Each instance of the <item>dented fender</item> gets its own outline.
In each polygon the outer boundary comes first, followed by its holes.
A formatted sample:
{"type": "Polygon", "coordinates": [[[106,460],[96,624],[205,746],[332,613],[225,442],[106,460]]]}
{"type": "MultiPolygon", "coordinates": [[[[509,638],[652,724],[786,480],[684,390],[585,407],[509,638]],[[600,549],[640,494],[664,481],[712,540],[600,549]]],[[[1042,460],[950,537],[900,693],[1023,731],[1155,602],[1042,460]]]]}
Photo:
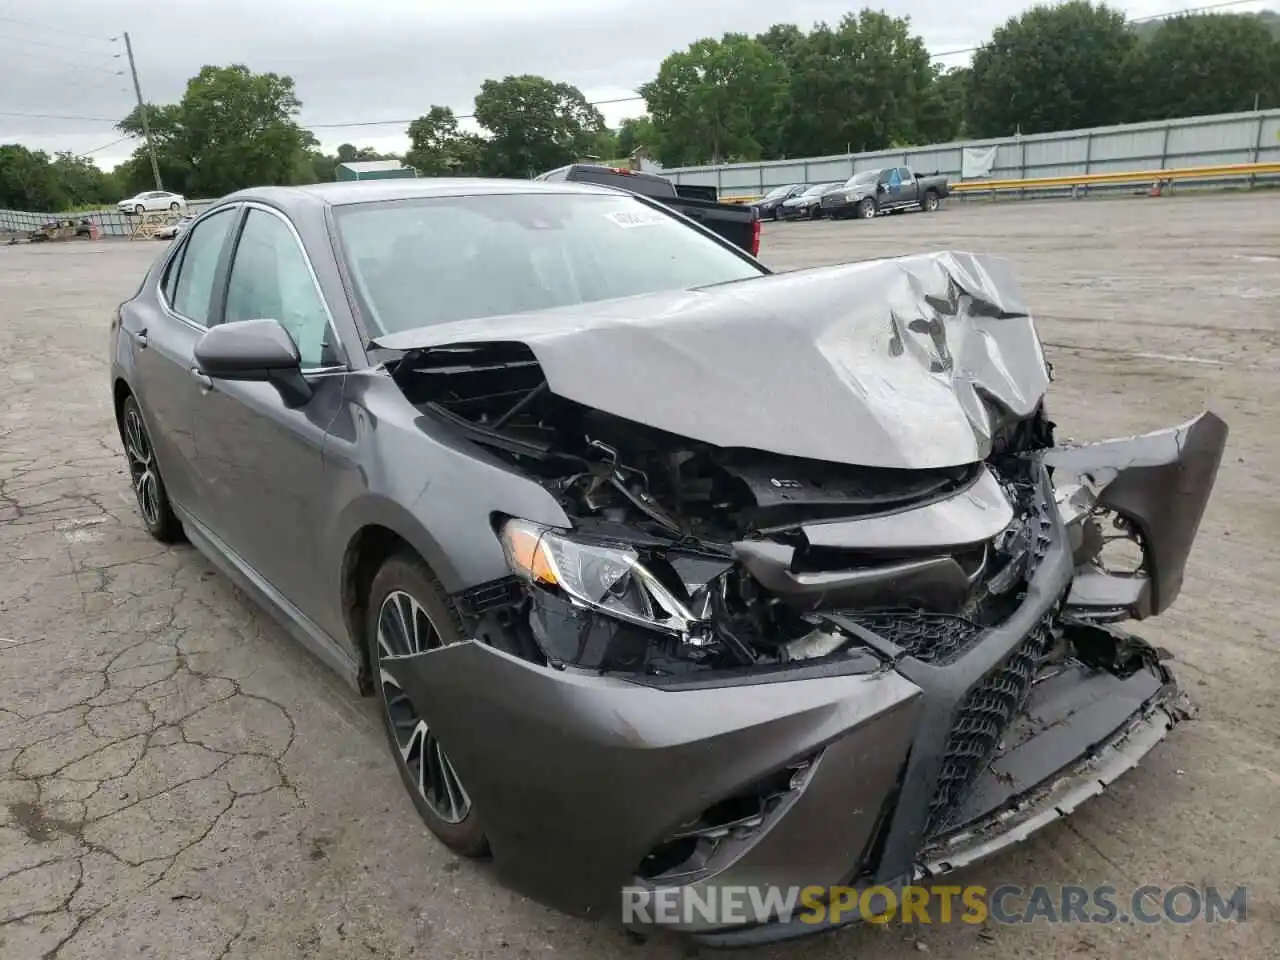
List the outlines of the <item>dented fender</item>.
{"type": "Polygon", "coordinates": [[[1229,432],[1226,423],[1214,413],[1206,412],[1184,424],[1143,435],[1051,450],[1042,457],[1053,473],[1054,486],[1061,493],[1071,490],[1070,499],[1081,523],[1099,510],[1111,510],[1134,529],[1143,552],[1143,571],[1136,575],[1120,575],[1106,571],[1096,563],[1102,543],[1090,556],[1077,554],[1077,571],[1067,602],[1067,612],[1097,620],[1142,619],[1166,611],[1179,594],[1187,560],[1215,482],[1229,432]]]}

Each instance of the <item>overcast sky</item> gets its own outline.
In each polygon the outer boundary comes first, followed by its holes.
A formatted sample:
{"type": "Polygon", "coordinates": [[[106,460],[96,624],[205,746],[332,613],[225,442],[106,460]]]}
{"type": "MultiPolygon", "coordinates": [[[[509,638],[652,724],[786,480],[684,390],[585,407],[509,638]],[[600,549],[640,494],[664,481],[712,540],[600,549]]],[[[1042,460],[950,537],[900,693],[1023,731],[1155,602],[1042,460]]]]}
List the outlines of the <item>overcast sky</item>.
{"type": "MultiPolygon", "coordinates": [[[[529,72],[577,85],[593,102],[631,97],[638,85],[652,79],[662,58],[696,39],[730,31],[754,33],[782,20],[808,27],[819,21],[833,22],[866,3],[847,0],[638,0],[630,3],[587,0],[259,0],[0,0],[0,143],[19,142],[33,148],[89,153],[106,168],[130,154],[130,142],[104,147],[119,136],[111,124],[131,109],[133,94],[119,33],[130,32],[144,94],[152,102],[178,101],[188,78],[206,64],[244,63],[256,71],[274,71],[294,77],[302,104],[303,125],[408,120],[441,103],[467,115],[482,80],[529,72]],[[10,114],[48,114],[82,119],[48,119],[10,114]]],[[[1028,5],[1024,0],[990,0],[966,6],[949,0],[883,0],[881,6],[892,15],[907,15],[935,54],[984,42],[992,28],[1028,5]]],[[[348,141],[390,152],[407,148],[403,123],[342,127],[313,127],[326,150],[348,141]]],[[[1134,18],[1194,7],[1214,0],[1120,0],[1117,4],[1134,18]]],[[[642,100],[600,106],[610,124],[645,111],[642,100]]],[[[1245,11],[1276,5],[1252,1],[1229,9],[1245,11]]],[[[945,58],[946,65],[963,63],[967,53],[945,58]]]]}

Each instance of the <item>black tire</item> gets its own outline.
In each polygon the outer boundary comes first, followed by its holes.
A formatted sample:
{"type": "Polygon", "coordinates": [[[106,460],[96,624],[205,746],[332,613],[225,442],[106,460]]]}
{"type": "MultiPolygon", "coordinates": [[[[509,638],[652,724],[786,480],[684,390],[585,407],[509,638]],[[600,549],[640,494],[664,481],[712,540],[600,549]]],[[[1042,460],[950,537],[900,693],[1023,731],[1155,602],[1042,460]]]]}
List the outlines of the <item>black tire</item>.
{"type": "Polygon", "coordinates": [[[855,209],[855,214],[858,219],[870,219],[875,217],[876,213],[876,203],[874,199],[868,197],[859,201],[855,209]]]}
{"type": "Polygon", "coordinates": [[[180,210],[180,203],[176,202],[171,203],[169,208],[171,212],[176,212],[180,210]]]}
{"type": "Polygon", "coordinates": [[[940,204],[940,199],[937,192],[933,190],[927,190],[921,203],[921,208],[923,212],[930,213],[936,212],[940,204]]]}
{"type": "Polygon", "coordinates": [[[141,204],[137,204],[139,205],[135,205],[134,210],[135,215],[140,217],[145,214],[145,207],[141,204]]]}
{"type": "Polygon", "coordinates": [[[118,426],[141,519],[146,530],[156,540],[163,543],[180,542],[184,537],[181,523],[172,509],[140,408],[133,396],[128,395],[121,406],[118,426]]]}
{"type": "MultiPolygon", "coordinates": [[[[380,712],[387,741],[400,776],[423,822],[444,845],[461,856],[471,858],[484,857],[490,850],[480,816],[463,787],[461,794],[466,801],[466,812],[455,821],[442,814],[419,786],[419,771],[423,756],[432,756],[432,733],[426,732],[419,738],[416,726],[417,712],[407,697],[396,695],[399,688],[383,681],[380,670],[381,646],[379,639],[379,624],[385,604],[397,604],[404,595],[417,604],[441,645],[456,643],[465,639],[457,614],[446,592],[428,566],[413,553],[397,553],[386,561],[373,579],[367,599],[365,635],[368,639],[374,685],[382,707],[380,712]],[[409,744],[406,748],[397,730],[404,731],[406,723],[415,726],[404,738],[409,744]],[[411,766],[415,741],[419,766],[411,766]]],[[[442,757],[457,786],[462,786],[441,748],[436,756],[442,757]]],[[[433,778],[430,789],[439,792],[438,781],[433,778]]],[[[398,644],[397,637],[385,634],[389,643],[398,644]]],[[[451,789],[447,792],[451,802],[456,797],[451,789]]],[[[388,615],[394,617],[394,610],[388,609],[388,615]]]]}

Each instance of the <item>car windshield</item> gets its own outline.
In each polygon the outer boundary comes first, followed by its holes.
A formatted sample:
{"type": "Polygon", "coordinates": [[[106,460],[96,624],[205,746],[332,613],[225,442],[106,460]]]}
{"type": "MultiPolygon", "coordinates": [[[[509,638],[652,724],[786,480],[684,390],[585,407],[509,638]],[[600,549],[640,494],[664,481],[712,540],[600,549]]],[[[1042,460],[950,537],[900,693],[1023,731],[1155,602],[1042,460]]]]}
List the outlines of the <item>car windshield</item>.
{"type": "Polygon", "coordinates": [[[857,186],[872,185],[877,181],[880,171],[878,170],[870,170],[856,174],[847,181],[845,185],[849,187],[857,186]]]}
{"type": "Polygon", "coordinates": [[[694,288],[760,276],[763,270],[747,259],[651,205],[625,195],[524,193],[516,194],[415,199],[335,206],[335,218],[340,245],[355,287],[377,335],[447,322],[560,307],[662,291],[694,288]]]}
{"type": "Polygon", "coordinates": [[[808,188],[803,192],[802,196],[807,196],[821,193],[831,188],[834,184],[826,183],[821,184],[816,184],[808,188]]]}
{"type": "Polygon", "coordinates": [[[764,199],[775,199],[784,195],[791,189],[791,185],[783,185],[785,186],[776,187],[771,190],[765,195],[764,199]]]}

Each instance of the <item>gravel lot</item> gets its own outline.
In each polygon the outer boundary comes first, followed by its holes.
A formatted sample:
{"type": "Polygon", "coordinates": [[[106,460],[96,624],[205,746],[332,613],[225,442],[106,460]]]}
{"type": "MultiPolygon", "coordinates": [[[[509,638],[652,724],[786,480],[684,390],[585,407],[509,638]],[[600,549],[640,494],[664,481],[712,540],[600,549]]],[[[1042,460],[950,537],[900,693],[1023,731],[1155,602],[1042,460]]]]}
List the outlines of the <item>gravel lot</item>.
{"type": "MultiPolygon", "coordinates": [[[[135,288],[158,243],[103,242],[0,248],[0,767],[0,959],[400,958],[559,957],[599,960],[692,957],[693,947],[663,936],[636,943],[615,929],[560,916],[500,889],[483,866],[456,861],[422,829],[389,761],[375,715],[188,548],[161,548],[145,537],[137,520],[111,415],[105,350],[108,312],[135,288]]],[[[1176,609],[1139,631],[1172,651],[1201,712],[1110,792],[1037,838],[962,878],[991,888],[1003,883],[1249,886],[1248,923],[1222,925],[868,927],[742,955],[779,958],[906,957],[925,951],[948,957],[1274,957],[1280,943],[1280,832],[1271,806],[1280,787],[1280,649],[1274,585],[1279,580],[1280,360],[1275,349],[1280,315],[1280,192],[1237,196],[954,206],[937,213],[859,222],[768,225],[764,258],[779,269],[948,247],[1002,254],[1016,263],[1057,372],[1053,408],[1064,437],[1098,438],[1169,426],[1208,406],[1226,418],[1234,432],[1176,609]]]]}

